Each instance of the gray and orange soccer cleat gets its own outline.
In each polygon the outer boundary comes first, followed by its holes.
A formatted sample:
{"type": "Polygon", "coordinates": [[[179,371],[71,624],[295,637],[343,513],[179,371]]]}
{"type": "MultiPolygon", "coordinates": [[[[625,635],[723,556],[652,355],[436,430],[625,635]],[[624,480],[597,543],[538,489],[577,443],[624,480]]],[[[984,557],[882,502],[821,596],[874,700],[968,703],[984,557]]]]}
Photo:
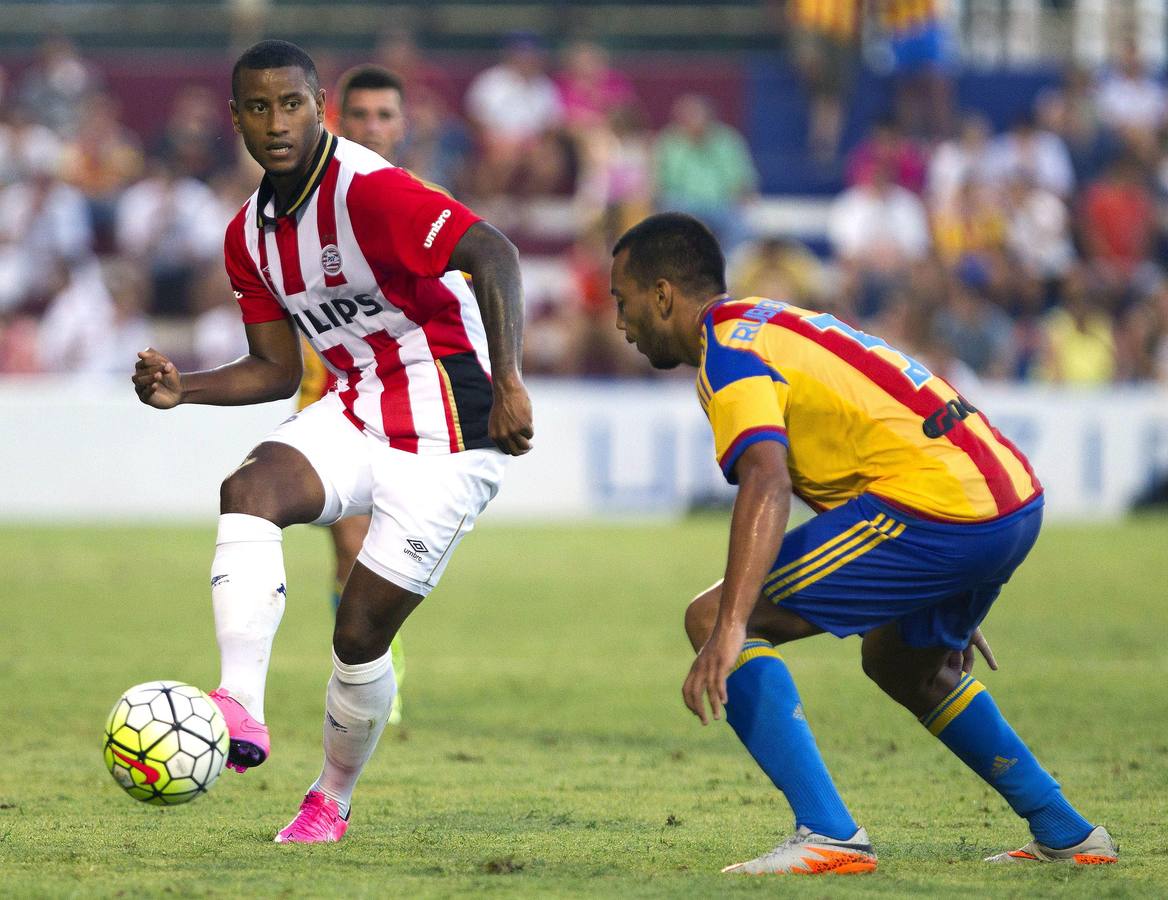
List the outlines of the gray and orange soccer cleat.
{"type": "Polygon", "coordinates": [[[278,843],[310,843],[337,842],[344,836],[348,826],[347,818],[340,815],[338,804],[319,791],[308,791],[294,819],[278,833],[274,840],[278,843]]]}
{"type": "Polygon", "coordinates": [[[1096,826],[1083,841],[1073,846],[1062,849],[1051,848],[1036,841],[1032,841],[1020,849],[1002,853],[986,858],[985,862],[1000,863],[1059,862],[1080,865],[1091,865],[1110,864],[1118,862],[1118,848],[1108,832],[1103,826],[1096,826]]]}
{"type": "Polygon", "coordinates": [[[238,702],[226,689],[221,688],[209,693],[209,697],[216,703],[226,720],[230,740],[227,767],[241,773],[264,762],[270,754],[270,742],[269,731],[266,725],[252,718],[243,705],[238,702]]]}
{"type": "Polygon", "coordinates": [[[848,840],[839,840],[814,833],[804,826],[800,826],[792,837],[769,852],[754,859],[723,868],[722,873],[759,875],[766,874],[856,874],[876,871],[877,859],[865,829],[861,828],[848,840]]]}

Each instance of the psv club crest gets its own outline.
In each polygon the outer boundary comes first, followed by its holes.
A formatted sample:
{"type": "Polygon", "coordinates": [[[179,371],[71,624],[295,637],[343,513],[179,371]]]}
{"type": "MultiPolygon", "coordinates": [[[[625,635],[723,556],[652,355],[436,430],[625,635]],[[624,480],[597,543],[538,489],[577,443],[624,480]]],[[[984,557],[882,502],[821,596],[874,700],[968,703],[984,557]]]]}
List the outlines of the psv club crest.
{"type": "Polygon", "coordinates": [[[321,259],[321,264],[325,273],[330,276],[335,276],[341,273],[343,261],[338,247],[334,243],[330,243],[322,248],[321,259]]]}

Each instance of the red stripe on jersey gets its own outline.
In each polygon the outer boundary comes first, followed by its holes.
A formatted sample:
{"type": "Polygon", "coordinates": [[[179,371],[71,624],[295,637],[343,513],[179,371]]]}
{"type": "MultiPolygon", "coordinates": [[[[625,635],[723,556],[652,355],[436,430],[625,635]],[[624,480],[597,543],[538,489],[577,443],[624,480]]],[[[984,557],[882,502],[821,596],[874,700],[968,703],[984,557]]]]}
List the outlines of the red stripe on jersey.
{"type": "MultiPolygon", "coordinates": [[[[726,300],[716,303],[710,308],[709,313],[715,325],[734,319],[741,318],[744,312],[758,306],[756,302],[737,300],[726,300]]],[[[751,324],[755,324],[755,320],[749,320],[751,324]]]]}
{"type": "Polygon", "coordinates": [[[296,225],[293,216],[282,216],[277,220],[276,235],[276,242],[280,260],[285,298],[306,291],[302,275],[296,225]]]}
{"type": "Polygon", "coordinates": [[[984,414],[979,411],[977,414],[999,443],[1014,455],[1017,460],[1023,467],[1030,479],[1034,494],[1038,494],[1044,490],[1026,456],[1007,438],[992,426],[984,414]]]}
{"type": "Polygon", "coordinates": [[[361,369],[356,364],[350,352],[342,345],[336,345],[320,352],[322,357],[328,361],[334,368],[345,373],[346,383],[344,390],[339,391],[338,395],[343,404],[345,416],[361,431],[365,431],[365,424],[353,411],[354,402],[358,394],[358,385],[362,376],[361,369]]]}
{"type": "Polygon", "coordinates": [[[275,295],[260,277],[255,260],[247,249],[245,228],[247,205],[233,219],[226,230],[224,244],[224,261],[230,283],[240,307],[244,324],[255,324],[279,320],[287,315],[275,295]]]}
{"type": "Polygon", "coordinates": [[[342,270],[331,275],[326,267],[325,249],[331,245],[336,254],[336,259],[340,260],[339,250],[337,249],[335,195],[338,177],[341,165],[339,160],[333,157],[318,190],[317,205],[317,221],[322,251],[322,266],[325,276],[325,286],[336,287],[347,283],[342,270]]]}
{"type": "MultiPolygon", "coordinates": [[[[824,347],[850,365],[897,401],[924,419],[945,402],[930,387],[916,389],[896,365],[867,350],[845,334],[828,329],[821,331],[799,316],[784,310],[771,319],[771,323],[788,329],[824,347]]],[[[984,442],[961,421],[943,436],[968,455],[982,476],[1000,515],[1018,508],[1029,498],[1020,498],[1014,490],[1008,473],[984,442]]]]}
{"type": "Polygon", "coordinates": [[[409,380],[400,358],[399,343],[383,330],[363,337],[374,352],[377,376],[383,387],[380,398],[383,421],[383,431],[391,447],[408,452],[417,453],[418,439],[413,420],[409,389],[409,380]]]}
{"type": "Polygon", "coordinates": [[[261,273],[269,289],[273,294],[279,296],[271,275],[268,259],[267,248],[266,233],[266,229],[260,229],[258,237],[258,247],[261,273]]]}
{"type": "Polygon", "coordinates": [[[415,294],[416,306],[431,313],[426,321],[418,323],[423,327],[432,355],[437,358],[454,353],[474,352],[474,348],[470,341],[463,321],[460,301],[457,295],[439,279],[418,280],[415,294]]]}

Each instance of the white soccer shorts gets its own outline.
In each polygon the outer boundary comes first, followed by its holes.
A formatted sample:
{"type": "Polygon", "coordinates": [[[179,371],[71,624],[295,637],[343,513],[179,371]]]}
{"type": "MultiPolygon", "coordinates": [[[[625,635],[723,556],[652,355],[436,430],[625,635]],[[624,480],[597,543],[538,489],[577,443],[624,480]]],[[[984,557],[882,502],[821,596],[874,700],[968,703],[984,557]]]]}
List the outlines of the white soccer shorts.
{"type": "Polygon", "coordinates": [[[477,518],[498,491],[506,467],[506,455],[494,449],[475,449],[452,454],[420,455],[393,449],[380,439],[359,431],[343,414],[343,405],[334,391],[285,421],[263,440],[291,445],[306,457],[322,481],[325,497],[323,512],[314,524],[326,525],[354,514],[372,513],[371,527],[357,559],[374,573],[407,590],[425,596],[436,586],[460,539],[471,531],[477,518]]]}

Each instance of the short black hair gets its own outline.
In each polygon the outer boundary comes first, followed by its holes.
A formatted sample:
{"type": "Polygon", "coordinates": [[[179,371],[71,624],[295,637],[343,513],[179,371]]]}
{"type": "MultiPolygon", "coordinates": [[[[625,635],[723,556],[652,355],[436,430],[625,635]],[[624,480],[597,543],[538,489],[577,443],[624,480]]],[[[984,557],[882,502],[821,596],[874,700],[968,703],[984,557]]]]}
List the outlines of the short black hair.
{"type": "Polygon", "coordinates": [[[706,225],[693,216],[675,212],[666,212],[650,216],[628,230],[619,239],[613,249],[613,258],[627,248],[629,253],[626,271],[643,287],[660,278],[665,278],[688,294],[701,296],[726,292],[724,255],[714,235],[706,225]]]}
{"type": "Polygon", "coordinates": [[[304,73],[306,80],[314,95],[319,91],[319,76],[312,58],[297,45],[286,41],[273,39],[261,41],[246,49],[237,60],[232,71],[232,94],[234,99],[239,99],[240,73],[244,70],[259,70],[290,67],[300,68],[304,73]]]}
{"type": "Polygon", "coordinates": [[[363,64],[348,70],[341,78],[339,82],[340,103],[342,111],[347,103],[348,95],[352,90],[365,89],[379,90],[386,89],[395,89],[404,99],[404,89],[402,79],[383,67],[372,64],[363,64]]]}

